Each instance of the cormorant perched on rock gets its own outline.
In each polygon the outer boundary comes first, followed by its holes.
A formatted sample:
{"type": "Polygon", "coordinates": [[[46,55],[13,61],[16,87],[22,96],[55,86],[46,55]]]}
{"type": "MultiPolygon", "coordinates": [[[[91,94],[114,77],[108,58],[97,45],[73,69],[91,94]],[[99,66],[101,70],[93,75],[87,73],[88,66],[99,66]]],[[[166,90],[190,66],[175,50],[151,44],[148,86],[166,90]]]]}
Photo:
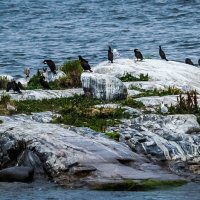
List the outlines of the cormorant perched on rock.
{"type": "Polygon", "coordinates": [[[55,74],[56,74],[56,67],[55,63],[51,60],[44,60],[43,63],[46,64],[47,64],[51,71],[52,72],[55,74]]]}
{"type": "Polygon", "coordinates": [[[138,61],[138,59],[142,61],[143,60],[143,56],[141,52],[137,49],[134,49],[135,56],[137,59],[138,61]]]}
{"type": "Polygon", "coordinates": [[[51,90],[51,89],[47,81],[45,81],[45,77],[43,76],[41,76],[39,80],[40,84],[42,85],[43,89],[51,90]]]}
{"type": "Polygon", "coordinates": [[[163,59],[167,61],[169,60],[165,58],[167,57],[166,56],[164,52],[161,47],[160,45],[159,48],[159,54],[162,60],[163,59]]]}
{"type": "Polygon", "coordinates": [[[112,64],[113,62],[113,53],[111,47],[109,45],[108,54],[108,59],[112,64]]]}
{"type": "Polygon", "coordinates": [[[90,70],[88,71],[93,72],[91,69],[91,67],[88,62],[88,61],[83,58],[81,57],[83,56],[78,56],[79,58],[80,63],[82,67],[84,70],[85,71],[90,70]]]}
{"type": "Polygon", "coordinates": [[[190,58],[186,58],[185,61],[185,63],[190,65],[194,65],[190,58]]]}
{"type": "Polygon", "coordinates": [[[7,91],[8,93],[11,89],[15,92],[17,92],[21,94],[23,92],[20,91],[20,87],[22,90],[21,85],[23,87],[21,83],[19,81],[17,84],[15,80],[12,81],[7,83],[6,93],[7,91]]]}

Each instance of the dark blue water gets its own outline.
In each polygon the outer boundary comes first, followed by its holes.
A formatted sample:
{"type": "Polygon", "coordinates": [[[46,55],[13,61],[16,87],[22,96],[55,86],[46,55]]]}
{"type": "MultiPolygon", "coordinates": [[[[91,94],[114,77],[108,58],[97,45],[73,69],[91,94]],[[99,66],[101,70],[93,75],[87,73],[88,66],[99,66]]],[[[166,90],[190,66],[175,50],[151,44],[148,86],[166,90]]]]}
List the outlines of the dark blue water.
{"type": "Polygon", "coordinates": [[[200,56],[200,16],[199,12],[200,8],[200,4],[199,0],[119,0],[69,0],[65,1],[61,0],[4,0],[0,0],[0,73],[7,73],[13,75],[21,75],[23,67],[28,66],[34,70],[43,66],[41,62],[46,58],[50,58],[54,60],[57,65],[68,59],[77,58],[77,55],[84,55],[90,62],[93,65],[106,59],[108,44],[119,50],[123,57],[133,57],[133,53],[132,49],[139,47],[146,57],[151,57],[158,58],[158,45],[162,45],[167,55],[168,59],[182,61],[187,57],[191,57],[195,64],[200,56]]]}
{"type": "Polygon", "coordinates": [[[36,183],[29,184],[17,183],[10,184],[8,183],[0,183],[0,200],[11,200],[15,199],[26,200],[95,200],[153,200],[199,200],[200,194],[200,184],[196,184],[192,183],[176,188],[169,190],[165,190],[146,192],[109,192],[82,190],[69,190],[54,185],[49,183],[42,184],[36,183]]]}

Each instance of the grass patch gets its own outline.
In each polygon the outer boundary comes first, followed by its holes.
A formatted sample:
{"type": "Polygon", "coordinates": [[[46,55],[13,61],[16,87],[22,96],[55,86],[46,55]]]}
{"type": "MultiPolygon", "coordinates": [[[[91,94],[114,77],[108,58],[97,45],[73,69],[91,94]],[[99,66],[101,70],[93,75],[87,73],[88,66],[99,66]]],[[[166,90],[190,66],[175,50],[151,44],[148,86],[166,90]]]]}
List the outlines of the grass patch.
{"type": "Polygon", "coordinates": [[[137,86],[133,85],[132,84],[129,88],[129,90],[136,90],[141,92],[145,92],[145,90],[137,86]]]}
{"type": "MultiPolygon", "coordinates": [[[[60,90],[58,89],[74,88],[81,87],[81,82],[80,77],[83,70],[78,60],[74,60],[70,61],[66,61],[61,67],[61,71],[63,71],[66,75],[54,81],[50,81],[49,84],[50,88],[60,90]]],[[[41,72],[37,72],[37,74],[33,75],[28,83],[28,85],[26,89],[42,89],[42,87],[40,84],[39,80],[42,73],[41,72]]]]}
{"type": "Polygon", "coordinates": [[[139,101],[137,101],[132,97],[128,97],[127,99],[121,102],[121,105],[124,106],[129,106],[129,107],[141,109],[145,107],[143,103],[139,101]]]}
{"type": "Polygon", "coordinates": [[[42,87],[40,83],[39,84],[40,73],[36,73],[38,74],[33,75],[30,79],[26,88],[27,89],[33,90],[34,89],[42,89],[42,87]]]}
{"type": "Polygon", "coordinates": [[[30,114],[31,112],[35,112],[50,111],[59,113],[62,117],[59,117],[52,122],[57,123],[61,123],[74,126],[81,127],[89,127],[96,131],[104,132],[108,126],[113,126],[120,123],[120,119],[124,118],[128,118],[131,116],[121,108],[111,109],[113,108],[94,108],[94,105],[108,103],[105,101],[87,98],[82,96],[75,95],[74,97],[66,98],[61,98],[46,100],[48,99],[40,100],[29,100],[16,102],[17,110],[18,113],[25,113],[30,114]]]}
{"type": "Polygon", "coordinates": [[[10,115],[14,113],[12,110],[8,110],[7,108],[7,104],[14,106],[15,106],[15,104],[13,100],[12,102],[10,95],[9,95],[5,93],[3,93],[0,98],[0,115],[10,115]]]}
{"type": "Polygon", "coordinates": [[[181,92],[177,98],[177,103],[176,105],[172,105],[168,107],[168,112],[171,114],[192,114],[196,115],[200,120],[200,109],[198,105],[197,96],[197,92],[195,91],[190,91],[185,94],[182,94],[181,92]]]}
{"type": "Polygon", "coordinates": [[[59,81],[59,86],[63,88],[70,88],[81,87],[81,82],[80,77],[83,70],[80,64],[79,60],[74,60],[72,61],[67,61],[62,65],[61,69],[66,75],[66,77],[61,78],[59,81]]]}
{"type": "Polygon", "coordinates": [[[115,132],[106,132],[105,135],[109,137],[109,138],[114,140],[119,141],[120,134],[119,133],[114,131],[115,132]]]}
{"type": "Polygon", "coordinates": [[[128,180],[121,182],[117,183],[113,183],[99,184],[92,186],[92,189],[96,190],[109,191],[146,191],[158,189],[167,189],[175,187],[181,186],[187,183],[187,181],[183,180],[149,180],[137,181],[128,180]]]}
{"type": "Polygon", "coordinates": [[[125,73],[122,77],[118,78],[123,82],[139,81],[149,81],[149,77],[147,73],[146,75],[142,73],[138,76],[140,77],[136,77],[131,74],[127,72],[128,73],[125,73]]]}
{"type": "Polygon", "coordinates": [[[143,92],[139,94],[138,94],[133,97],[137,98],[141,97],[156,96],[162,96],[173,95],[177,95],[181,94],[182,91],[180,89],[173,87],[168,87],[168,88],[164,90],[156,89],[156,88],[152,90],[148,90],[140,89],[139,91],[143,92]]]}
{"type": "Polygon", "coordinates": [[[6,78],[8,77],[0,76],[0,89],[6,89],[7,87],[7,83],[10,81],[6,78]]]}

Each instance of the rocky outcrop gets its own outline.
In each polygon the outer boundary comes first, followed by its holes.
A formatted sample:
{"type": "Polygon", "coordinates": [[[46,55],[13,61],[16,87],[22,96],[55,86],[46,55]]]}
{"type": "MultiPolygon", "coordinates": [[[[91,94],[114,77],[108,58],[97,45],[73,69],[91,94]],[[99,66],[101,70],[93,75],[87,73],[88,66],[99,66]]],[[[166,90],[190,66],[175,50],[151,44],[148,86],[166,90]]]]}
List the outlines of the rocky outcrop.
{"type": "MultiPolygon", "coordinates": [[[[57,90],[44,90],[40,89],[34,90],[22,90],[22,94],[16,93],[12,92],[14,91],[6,92],[6,95],[7,94],[11,96],[11,98],[18,101],[23,100],[36,100],[49,99],[58,98],[67,97],[71,97],[77,94],[78,95],[84,94],[81,88],[77,88],[75,89],[57,90]]],[[[5,92],[6,91],[0,91],[0,98],[1,96],[1,95],[5,94],[5,92]]]]}
{"type": "Polygon", "coordinates": [[[139,117],[134,119],[126,120],[118,127],[111,127],[106,131],[115,131],[120,133],[120,141],[121,141],[129,145],[131,149],[135,152],[142,153],[148,156],[153,160],[160,162],[169,162],[172,164],[171,169],[178,173],[182,175],[189,172],[193,173],[195,178],[199,180],[200,179],[200,175],[199,171],[200,167],[200,128],[198,124],[194,115],[170,115],[166,116],[158,115],[143,115],[139,117]]]}
{"type": "Polygon", "coordinates": [[[91,96],[94,98],[106,100],[120,99],[124,99],[126,98],[128,93],[127,90],[126,86],[122,83],[122,81],[117,78],[113,76],[103,74],[91,73],[82,73],[81,78],[82,85],[85,95],[90,96],[91,96]]]}
{"type": "MultiPolygon", "coordinates": [[[[172,61],[167,62],[162,60],[154,59],[145,59],[141,62],[138,62],[133,59],[125,59],[121,58],[116,60],[111,64],[106,61],[100,63],[94,67],[94,72],[97,73],[119,77],[123,76],[125,73],[129,73],[135,76],[139,76],[141,74],[148,74],[150,78],[152,84],[151,88],[165,88],[169,86],[174,86],[180,88],[187,86],[192,89],[196,89],[199,94],[200,92],[200,86],[199,81],[200,71],[198,67],[193,66],[189,66],[184,63],[172,61]]],[[[147,89],[148,86],[145,86],[142,88],[147,89]]]]}
{"type": "Polygon", "coordinates": [[[1,157],[0,155],[1,166],[6,167],[6,163],[9,167],[16,164],[20,165],[33,167],[37,174],[38,167],[42,167],[49,177],[61,184],[69,186],[84,186],[91,183],[114,182],[127,179],[142,180],[147,179],[170,180],[179,179],[180,177],[172,174],[158,166],[150,163],[148,159],[136,153],[132,152],[128,146],[122,143],[116,142],[107,138],[104,134],[93,131],[88,128],[64,127],[54,124],[44,123],[37,117],[23,115],[15,117],[0,117],[4,122],[0,125],[0,129],[1,157]]]}

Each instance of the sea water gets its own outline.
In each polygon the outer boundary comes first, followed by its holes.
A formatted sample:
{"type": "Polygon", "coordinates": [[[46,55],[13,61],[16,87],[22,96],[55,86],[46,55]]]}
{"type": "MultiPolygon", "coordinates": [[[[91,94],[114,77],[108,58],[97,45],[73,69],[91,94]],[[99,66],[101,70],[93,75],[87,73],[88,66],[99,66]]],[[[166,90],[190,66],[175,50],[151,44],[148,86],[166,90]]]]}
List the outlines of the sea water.
{"type": "Polygon", "coordinates": [[[122,191],[112,192],[99,191],[66,189],[58,186],[52,183],[45,183],[35,182],[30,184],[22,183],[0,183],[0,199],[3,200],[62,200],[199,200],[200,194],[200,184],[194,183],[190,183],[183,186],[167,190],[158,190],[147,192],[126,192],[122,191]]]}
{"type": "Polygon", "coordinates": [[[87,59],[92,66],[107,59],[107,50],[109,45],[118,50],[122,57],[133,58],[133,49],[138,47],[146,58],[159,58],[158,50],[158,46],[162,45],[168,59],[183,62],[187,56],[192,59],[195,64],[200,57],[200,16],[199,12],[200,8],[200,0],[108,0],[69,0],[65,1],[61,0],[0,0],[0,74],[4,73],[16,76],[21,76],[24,67],[30,67],[33,74],[39,68],[43,67],[42,61],[45,59],[51,59],[55,61],[56,65],[61,65],[65,60],[76,59],[79,54],[87,59]]]}

